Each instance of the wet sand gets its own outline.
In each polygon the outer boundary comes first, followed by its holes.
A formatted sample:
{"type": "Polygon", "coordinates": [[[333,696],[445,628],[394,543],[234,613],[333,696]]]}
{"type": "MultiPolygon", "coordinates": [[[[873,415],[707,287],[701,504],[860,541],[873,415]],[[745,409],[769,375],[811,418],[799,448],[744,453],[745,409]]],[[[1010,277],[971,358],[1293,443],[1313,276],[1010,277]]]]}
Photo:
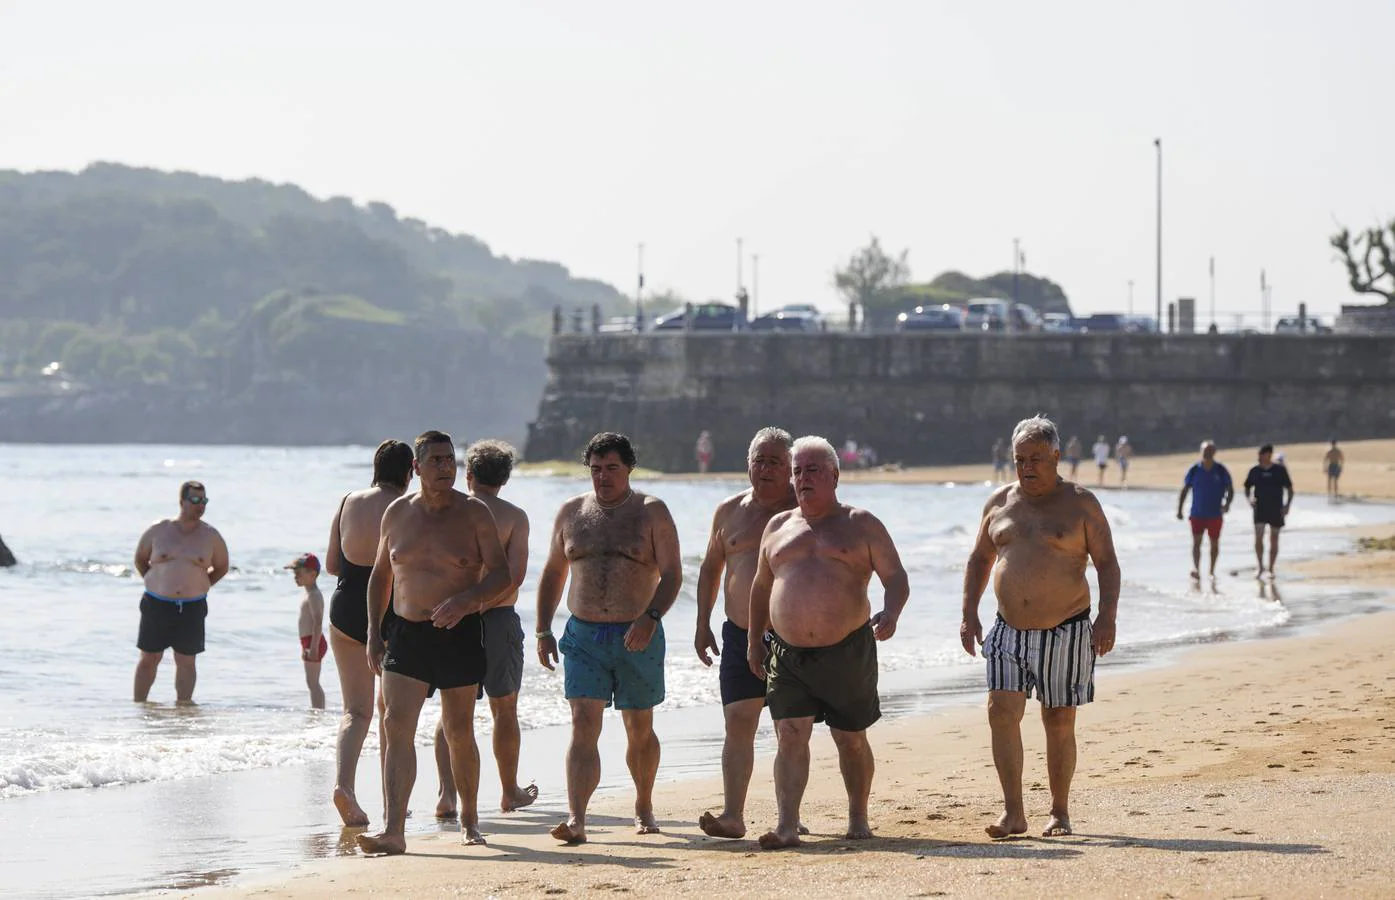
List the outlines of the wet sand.
{"type": "MultiPolygon", "coordinates": [[[[589,845],[563,848],[545,834],[559,814],[529,810],[490,824],[488,848],[466,848],[450,833],[411,838],[408,856],[386,859],[345,858],[316,863],[298,871],[194,893],[197,898],[385,896],[401,897],[635,894],[748,896],[1161,897],[1173,896],[1390,897],[1395,864],[1390,808],[1395,796],[1395,623],[1394,610],[1339,623],[1317,634],[1197,648],[1167,667],[1103,673],[1096,702],[1081,711],[1078,729],[1080,757],[1071,807],[1075,836],[990,842],[982,830],[1001,810],[982,709],[952,709],[875,726],[869,734],[879,765],[870,808],[876,839],[858,842],[841,839],[846,804],[831,741],[818,729],[803,817],[813,832],[802,850],[761,852],[752,840],[775,818],[769,756],[758,759],[748,810],[748,840],[726,841],[706,837],[694,825],[701,811],[720,807],[721,785],[715,777],[660,784],[655,805],[664,835],[635,836],[624,791],[594,805],[589,845]]],[[[1395,587],[1395,551],[1355,551],[1297,566],[1304,578],[1339,578],[1355,587],[1395,587]]],[[[1048,807],[1042,735],[1032,703],[1025,721],[1027,810],[1035,832],[1044,825],[1048,807]]],[[[623,763],[612,754],[603,763],[611,770],[623,763]]]]}

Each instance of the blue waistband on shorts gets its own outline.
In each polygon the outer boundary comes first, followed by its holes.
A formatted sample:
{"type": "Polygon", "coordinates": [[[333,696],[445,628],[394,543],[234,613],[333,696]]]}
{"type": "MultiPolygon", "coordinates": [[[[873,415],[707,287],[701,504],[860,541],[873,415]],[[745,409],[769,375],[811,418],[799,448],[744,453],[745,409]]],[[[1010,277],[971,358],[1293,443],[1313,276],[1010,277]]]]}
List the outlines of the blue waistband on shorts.
{"type": "Polygon", "coordinates": [[[202,601],[206,600],[206,595],[201,595],[197,597],[179,598],[166,597],[147,590],[144,594],[156,600],[180,605],[202,601]]]}

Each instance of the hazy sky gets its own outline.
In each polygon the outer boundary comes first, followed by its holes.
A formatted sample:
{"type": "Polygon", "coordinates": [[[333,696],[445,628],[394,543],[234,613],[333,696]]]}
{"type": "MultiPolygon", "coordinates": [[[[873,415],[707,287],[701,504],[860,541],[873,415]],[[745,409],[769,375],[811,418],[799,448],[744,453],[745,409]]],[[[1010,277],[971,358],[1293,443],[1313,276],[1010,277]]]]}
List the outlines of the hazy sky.
{"type": "Polygon", "coordinates": [[[1207,309],[1209,256],[1216,256],[1218,310],[1259,311],[1259,270],[1267,268],[1277,314],[1302,302],[1327,315],[1353,299],[1327,240],[1339,221],[1359,227],[1395,217],[1395,121],[1390,112],[1395,2],[1015,2],[496,2],[8,2],[0,0],[0,169],[78,169],[95,160],[299,184],[316,195],[386,201],[403,214],[478,236],[500,254],[548,259],[633,291],[637,242],[644,241],[649,288],[673,288],[693,299],[731,296],[736,280],[736,237],[759,256],[759,303],[838,303],[830,273],[874,233],[891,249],[909,248],[913,275],[924,280],[949,267],[978,275],[1011,267],[1013,238],[1021,238],[1028,269],[1062,283],[1078,311],[1124,310],[1131,278],[1138,313],[1154,306],[1155,136],[1164,148],[1164,299],[1191,294],[1207,309]]]}

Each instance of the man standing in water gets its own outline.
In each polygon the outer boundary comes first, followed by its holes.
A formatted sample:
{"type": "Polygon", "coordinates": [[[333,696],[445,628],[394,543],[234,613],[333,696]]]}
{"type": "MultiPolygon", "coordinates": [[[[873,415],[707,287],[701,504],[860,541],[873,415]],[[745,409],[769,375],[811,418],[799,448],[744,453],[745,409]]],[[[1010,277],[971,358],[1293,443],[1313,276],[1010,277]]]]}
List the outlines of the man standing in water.
{"type": "Polygon", "coordinates": [[[1054,423],[1040,416],[1019,422],[1012,437],[1018,482],[996,490],[986,505],[965,575],[961,643],[971,657],[980,643],[987,666],[993,755],[1004,797],[1004,813],[986,832],[995,840],[1028,831],[1022,795],[1023,750],[1020,728],[1027,698],[1034,693],[1040,700],[1052,805],[1044,836],[1070,835],[1069,791],[1076,764],[1075,708],[1094,699],[1094,658],[1113,649],[1120,574],[1109,525],[1092,492],[1058,476],[1060,438],[1054,423]],[[985,640],[977,608],[991,573],[999,614],[985,640]],[[1090,590],[1085,575],[1087,558],[1095,563],[1100,589],[1099,613],[1092,626],[1090,590]]]}
{"type": "MultiPolygon", "coordinates": [[[[520,787],[517,780],[521,736],[516,707],[523,673],[523,632],[516,608],[517,590],[527,574],[529,522],[526,512],[497,496],[510,477],[517,451],[502,440],[481,440],[467,448],[465,456],[467,490],[490,509],[509,563],[510,589],[483,614],[486,667],[482,688],[488,697],[493,721],[493,748],[502,787],[500,810],[508,813],[532,804],[539,794],[535,785],[520,787]]],[[[441,795],[437,815],[449,818],[454,812],[455,791],[450,772],[448,743],[442,727],[438,727],[436,738],[437,763],[441,778],[441,795]]]]}
{"type": "Polygon", "coordinates": [[[719,650],[710,622],[720,584],[724,588],[726,620],[723,624],[720,654],[720,684],[725,726],[722,765],[725,807],[719,817],[704,811],[698,824],[710,836],[737,838],[745,836],[744,805],[754,761],[754,740],[765,698],[766,682],[751,671],[746,659],[752,581],[755,576],[762,535],[772,516],[797,506],[790,477],[792,437],[782,429],[768,427],[756,432],[748,451],[748,476],[752,487],[719,503],[697,583],[698,612],[695,645],[699,659],[708,667],[713,663],[710,654],[719,650]]]}
{"type": "Polygon", "coordinates": [[[384,775],[388,806],[384,831],[357,836],[358,845],[369,854],[398,854],[406,852],[404,829],[408,803],[416,774],[415,735],[422,706],[431,688],[440,688],[443,720],[454,778],[461,794],[460,827],[466,844],[484,844],[478,825],[477,803],[479,760],[472,724],[477,692],[486,671],[481,614],[512,585],[509,564],[487,505],[454,489],[457,457],[449,434],[428,430],[415,440],[415,470],[420,480],[420,492],[395,500],[384,513],[377,556],[368,586],[368,660],[374,672],[382,674],[386,744],[384,775]],[[382,623],[390,598],[395,614],[384,637],[382,623]]]}
{"type": "Polygon", "coordinates": [[[1207,440],[1201,444],[1201,460],[1193,465],[1186,474],[1178,503],[1177,518],[1183,519],[1182,507],[1190,490],[1193,494],[1190,515],[1193,567],[1190,574],[1193,579],[1199,579],[1202,538],[1204,533],[1210,540],[1210,576],[1214,579],[1219,550],[1219,538],[1223,523],[1223,517],[1229,510],[1234,494],[1232,479],[1225,466],[1215,461],[1216,447],[1214,442],[1207,440]]]}
{"type": "MultiPolygon", "coordinates": [[[[326,571],[338,578],[330,603],[330,641],[341,687],[343,711],[336,744],[336,781],[332,799],[345,827],[368,826],[369,818],[356,799],[356,772],[366,734],[372,721],[377,683],[365,651],[368,638],[368,585],[379,542],[381,521],[388,506],[405,493],[413,475],[414,454],[409,444],[391,438],[380,443],[374,454],[371,487],[351,492],[343,498],[331,525],[325,564],[326,571]]],[[[378,694],[380,767],[387,746],[382,727],[382,699],[378,694]]]]}
{"type": "Polygon", "coordinates": [[[1258,451],[1258,465],[1251,468],[1244,484],[1246,497],[1254,511],[1255,549],[1257,564],[1256,578],[1263,577],[1265,572],[1263,548],[1266,526],[1270,536],[1268,573],[1270,578],[1274,578],[1274,568],[1278,553],[1280,532],[1285,525],[1294,494],[1293,485],[1286,467],[1273,463],[1273,445],[1265,444],[1258,451]]]}
{"type": "Polygon", "coordinates": [[[835,449],[824,438],[809,436],[793,443],[792,473],[798,508],[773,515],[762,538],[751,593],[747,662],[755,676],[767,675],[767,700],[779,742],[774,768],[778,823],[758,840],[765,850],[799,845],[800,806],[809,775],[809,743],[815,722],[826,721],[836,746],[849,804],[848,839],[873,837],[867,810],[876,763],[864,731],[880,718],[876,641],[890,639],[909,596],[908,579],[890,535],[874,514],[840,503],[835,495],[840,475],[835,449]],[[874,571],[884,587],[883,610],[872,616],[867,587],[874,571]],[[772,629],[767,673],[764,632],[772,629]]]}
{"type": "Polygon", "coordinates": [[[208,592],[229,570],[228,548],[218,530],[202,521],[209,498],[202,482],[188,480],[179,487],[180,511],[177,518],[157,521],[140,536],[134,558],[134,567],[144,580],[145,590],[140,603],[141,615],[137,643],[141,654],[134,676],[134,701],[145,703],[166,649],[174,649],[176,698],[178,703],[191,703],[196,682],[196,655],[204,651],[208,592]]]}
{"type": "Polygon", "coordinates": [[[1323,465],[1326,476],[1328,502],[1334,502],[1339,498],[1338,488],[1339,481],[1344,465],[1344,452],[1338,448],[1337,442],[1334,438],[1329,449],[1324,456],[1323,465]]]}
{"type": "Polygon", "coordinates": [[[629,480],[637,458],[627,436],[607,432],[593,436],[583,456],[590,469],[593,491],[567,500],[557,514],[546,564],[539,580],[537,603],[538,656],[543,667],[554,669],[559,651],[564,658],[565,693],[572,710],[572,737],[566,756],[569,819],[550,831],[555,838],[571,845],[586,842],[586,809],[601,776],[598,742],[604,708],[612,704],[621,712],[628,738],[627,761],[636,788],[635,823],[639,835],[659,832],[653,812],[652,793],[660,758],[660,743],[653,730],[653,708],[664,700],[664,633],[660,621],[677,597],[682,575],[678,536],[672,516],[662,500],[632,490],[629,480]],[[550,628],[570,572],[572,576],[566,603],[571,616],[560,644],[550,628]]]}

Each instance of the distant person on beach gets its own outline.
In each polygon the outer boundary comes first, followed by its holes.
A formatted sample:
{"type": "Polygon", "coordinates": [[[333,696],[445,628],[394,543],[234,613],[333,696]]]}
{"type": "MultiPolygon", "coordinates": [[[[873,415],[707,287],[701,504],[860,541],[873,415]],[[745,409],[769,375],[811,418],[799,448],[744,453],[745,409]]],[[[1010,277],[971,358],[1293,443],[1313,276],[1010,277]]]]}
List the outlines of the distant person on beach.
{"type": "MultiPolygon", "coordinates": [[[[336,781],[332,799],[345,827],[363,827],[370,823],[356,796],[356,773],[363,745],[373,717],[377,682],[366,653],[368,638],[368,585],[379,542],[381,521],[388,506],[405,493],[413,476],[413,450],[407,443],[391,439],[381,442],[374,452],[371,486],[345,495],[332,521],[324,569],[338,580],[331,598],[329,638],[341,686],[343,713],[336,742],[336,781]]],[[[378,694],[380,767],[387,746],[383,732],[382,697],[378,694]]]]}
{"type": "Polygon", "coordinates": [[[1121,488],[1127,488],[1128,469],[1133,455],[1133,447],[1129,442],[1127,436],[1121,435],[1115,447],[1115,455],[1121,471],[1121,488]]]}
{"type": "Polygon", "coordinates": [[[703,430],[698,437],[695,447],[695,453],[700,474],[707,474],[713,456],[714,450],[712,439],[709,431],[703,430]]]}
{"type": "Polygon", "coordinates": [[[1092,455],[1098,470],[1099,486],[1104,486],[1104,478],[1111,452],[1111,448],[1104,435],[1100,434],[1092,447],[1092,455]]]}
{"type": "Polygon", "coordinates": [[[1083,455],[1082,444],[1077,436],[1072,436],[1066,446],[1065,454],[1067,461],[1070,465],[1070,479],[1074,482],[1077,478],[1078,467],[1083,455]]]}
{"type": "Polygon", "coordinates": [[[1269,557],[1268,574],[1272,579],[1278,553],[1280,532],[1285,525],[1294,494],[1293,485],[1286,468],[1273,462],[1273,446],[1265,443],[1258,451],[1258,464],[1250,469],[1244,484],[1246,499],[1254,510],[1255,544],[1257,567],[1256,577],[1263,577],[1265,573],[1264,556],[1264,536],[1267,527],[1269,533],[1269,557]]]}
{"type": "Polygon", "coordinates": [[[1210,576],[1214,578],[1219,552],[1219,539],[1223,524],[1223,516],[1229,511],[1234,493],[1232,478],[1225,466],[1215,461],[1216,447],[1214,442],[1208,440],[1201,443],[1201,460],[1190,467],[1184,478],[1184,485],[1179,496],[1177,514],[1179,520],[1183,518],[1182,509],[1190,490],[1192,499],[1189,517],[1192,535],[1192,578],[1200,579],[1200,561],[1203,534],[1210,538],[1210,576]]]}
{"type": "Polygon", "coordinates": [[[638,834],[659,833],[651,799],[662,749],[653,729],[653,708],[663,701],[665,639],[661,619],[675,602],[683,575],[677,530],[668,508],[659,499],[632,490],[629,476],[638,461],[628,436],[606,431],[591,438],[583,457],[590,470],[593,491],[566,500],[556,517],[547,560],[538,584],[536,637],[539,660],[546,669],[555,669],[559,652],[564,659],[564,693],[571,707],[572,733],[566,756],[568,819],[551,830],[552,837],[570,845],[586,842],[586,807],[600,780],[601,767],[598,746],[604,708],[613,704],[620,712],[628,736],[627,761],[636,790],[635,827],[638,834]],[[571,615],[559,644],[550,628],[570,573],[567,607],[571,615]]]}
{"type": "Polygon", "coordinates": [[[478,827],[479,758],[474,733],[474,706],[486,669],[482,614],[511,589],[510,566],[488,506],[454,489],[457,465],[453,441],[447,433],[427,430],[414,440],[415,471],[420,480],[419,492],[394,500],[382,517],[380,541],[368,588],[368,660],[375,673],[382,673],[386,747],[384,775],[388,805],[384,830],[356,836],[360,848],[368,854],[401,854],[406,848],[404,831],[408,803],[416,774],[416,733],[421,709],[430,691],[438,688],[453,777],[460,794],[460,829],[466,845],[486,843],[478,827]],[[395,614],[385,627],[382,621],[390,601],[395,614]]]}
{"type": "Polygon", "coordinates": [[[154,523],[140,537],[134,558],[135,569],[145,581],[137,643],[141,655],[134,674],[134,701],[146,702],[166,649],[174,650],[176,698],[178,703],[191,703],[197,679],[196,656],[205,650],[205,622],[208,612],[206,599],[209,590],[225,576],[229,568],[228,549],[219,531],[202,521],[209,498],[203,483],[186,480],[179,489],[179,516],[154,523]]]}
{"type": "Polygon", "coordinates": [[[325,695],[320,683],[321,662],[328,651],[328,643],[323,632],[324,598],[316,583],[320,572],[320,562],[313,553],[304,553],[285,568],[292,570],[296,585],[304,590],[299,609],[298,624],[301,652],[312,708],[321,710],[325,708],[325,695]]]}
{"type": "Polygon", "coordinates": [[[1052,804],[1044,836],[1070,835],[1069,792],[1076,763],[1075,708],[1094,699],[1094,659],[1113,650],[1121,576],[1108,521],[1093,493],[1058,476],[1059,432],[1051,421],[1040,416],[1019,422],[1012,438],[1018,481],[995,492],[986,505],[965,575],[961,643],[971,657],[980,643],[987,666],[988,710],[994,761],[1004,795],[1004,814],[985,830],[995,840],[1028,831],[1022,793],[1023,751],[1020,726],[1028,696],[1038,696],[1046,737],[1046,757],[1052,804]],[[998,603],[997,618],[985,640],[978,610],[980,599],[991,574],[998,603]],[[1096,568],[1100,592],[1098,613],[1092,625],[1090,588],[1085,576],[1088,559],[1096,568]]]}
{"type": "MultiPolygon", "coordinates": [[[[467,491],[490,509],[509,564],[510,590],[483,614],[486,667],[483,685],[493,720],[493,749],[502,787],[500,810],[508,813],[532,804],[539,794],[535,784],[520,788],[517,779],[521,739],[517,708],[524,663],[524,634],[516,608],[517,590],[527,574],[529,522],[526,512],[497,495],[508,481],[517,455],[513,446],[498,440],[481,440],[469,446],[465,453],[467,491]]],[[[450,776],[449,749],[443,726],[438,726],[435,743],[441,782],[441,803],[454,805],[454,782],[450,776]]],[[[438,817],[450,817],[450,811],[438,806],[438,817]]]]}
{"type": "Polygon", "coordinates": [[[1326,476],[1326,482],[1327,494],[1329,502],[1335,501],[1339,496],[1339,481],[1344,465],[1344,452],[1338,448],[1337,440],[1332,440],[1330,448],[1324,456],[1323,465],[1326,476]]]}
{"type": "Polygon", "coordinates": [[[751,487],[722,501],[715,510],[710,537],[699,574],[697,589],[698,609],[695,647],[702,664],[712,666],[711,653],[720,656],[720,684],[725,730],[722,760],[724,807],[719,816],[704,811],[698,823],[707,835],[730,838],[742,838],[746,831],[744,816],[745,801],[754,763],[754,739],[765,702],[766,680],[753,674],[747,663],[751,586],[755,576],[762,534],[771,516],[797,506],[790,478],[792,438],[787,431],[769,426],[755,433],[748,451],[748,476],[751,487]],[[723,591],[725,615],[720,651],[709,621],[721,587],[723,591]]]}
{"type": "Polygon", "coordinates": [[[1001,438],[996,440],[990,452],[993,466],[993,483],[998,484],[1008,481],[1008,451],[1005,443],[1001,438]]]}
{"type": "Polygon", "coordinates": [[[809,775],[809,744],[815,723],[826,722],[838,751],[840,768],[849,802],[848,840],[873,837],[867,810],[876,763],[865,733],[880,717],[876,642],[892,638],[909,596],[908,578],[889,533],[872,513],[838,502],[839,468],[835,449],[823,437],[807,436],[793,442],[792,473],[798,508],[773,515],[762,537],[751,594],[747,660],[752,673],[767,680],[766,704],[774,721],[778,744],[774,770],[778,818],[776,827],[759,838],[762,849],[799,846],[800,806],[809,775]],[[874,572],[884,588],[883,609],[872,615],[867,587],[874,572]],[[770,629],[770,648],[763,638],[770,629]]]}

